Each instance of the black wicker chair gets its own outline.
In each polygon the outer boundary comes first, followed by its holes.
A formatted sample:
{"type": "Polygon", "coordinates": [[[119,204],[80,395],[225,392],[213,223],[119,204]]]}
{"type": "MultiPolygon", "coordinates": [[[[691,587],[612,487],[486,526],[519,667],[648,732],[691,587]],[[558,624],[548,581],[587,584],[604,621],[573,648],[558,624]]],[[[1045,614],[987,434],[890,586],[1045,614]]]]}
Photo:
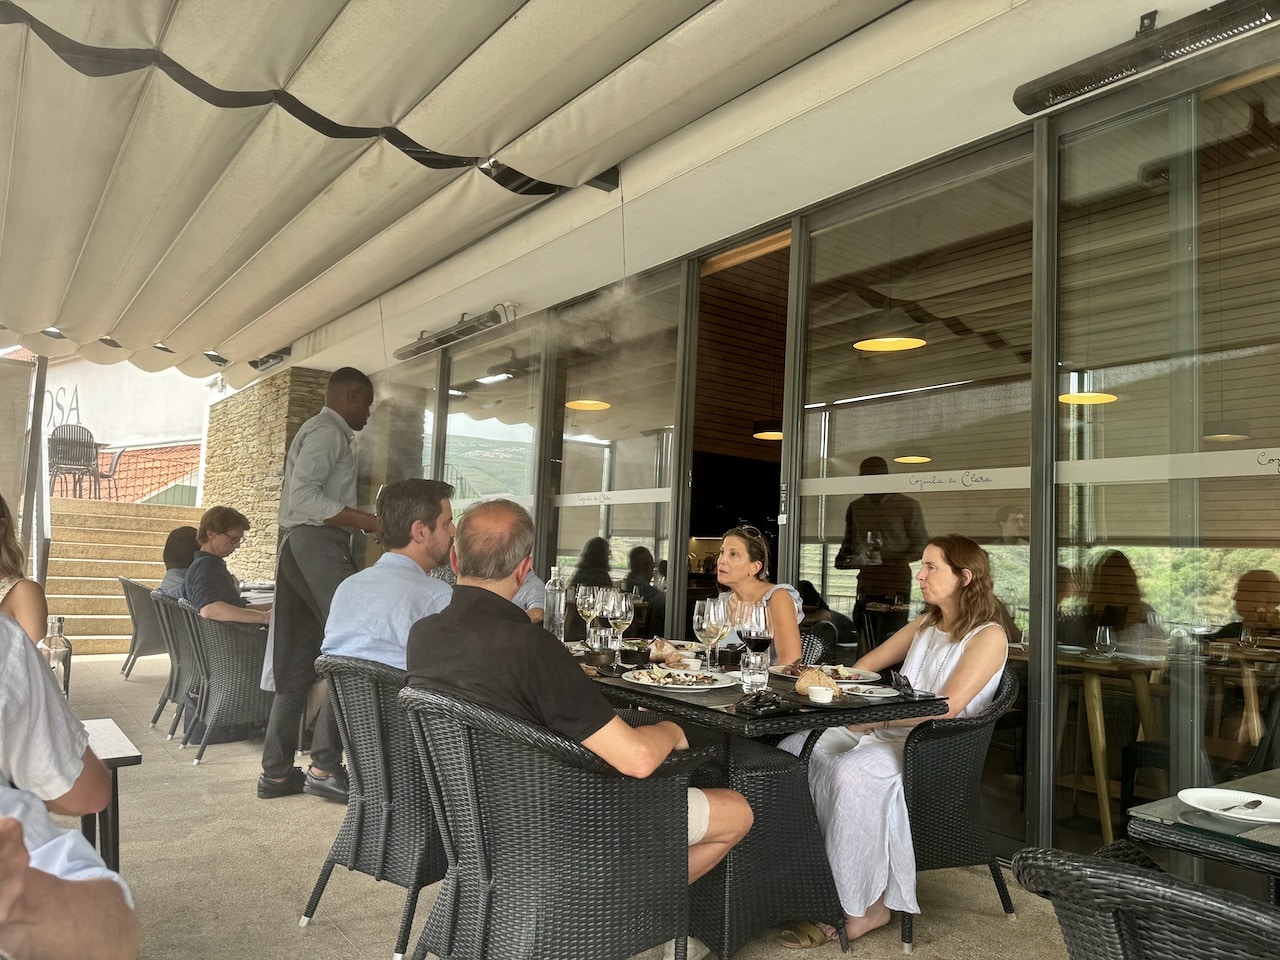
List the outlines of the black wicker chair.
{"type": "Polygon", "coordinates": [[[809,664],[826,662],[826,643],[815,633],[805,630],[800,633],[802,651],[801,662],[809,664]]]}
{"type": "MultiPolygon", "coordinates": [[[[265,625],[218,621],[202,617],[183,600],[179,604],[180,613],[187,618],[194,644],[202,680],[197,720],[205,726],[193,764],[199,764],[215,730],[236,725],[266,725],[274,694],[261,689],[260,683],[266,647],[267,629],[265,625]]],[[[188,727],[180,746],[186,747],[197,725],[188,727]]]]}
{"type": "Polygon", "coordinates": [[[1280,910],[1244,897],[1179,879],[1135,863],[1126,850],[1132,846],[1121,841],[1091,857],[1041,848],[1026,848],[1013,857],[1013,875],[1025,889],[1052,902],[1070,958],[1077,960],[1276,960],[1280,957],[1280,910]]]}
{"type": "Polygon", "coordinates": [[[151,721],[151,726],[155,726],[166,705],[171,702],[176,705],[173,719],[166,738],[172,740],[187,707],[189,695],[202,695],[204,684],[203,669],[196,652],[194,635],[190,619],[184,615],[178,600],[154,590],[151,596],[170,655],[170,678],[151,721]]]}
{"type": "Polygon", "coordinates": [[[122,666],[121,671],[127,681],[138,658],[167,652],[167,646],[155,606],[151,599],[151,590],[129,578],[119,577],[132,622],[133,628],[130,649],[122,666]]]}
{"type": "MultiPolygon", "coordinates": [[[[977,865],[988,865],[1005,913],[1014,920],[1014,909],[1001,869],[981,817],[981,778],[995,723],[1014,703],[1019,688],[1015,674],[1006,666],[993,701],[986,709],[973,717],[927,721],[914,728],[907,738],[904,750],[904,793],[909,817],[917,871],[977,865]]],[[[913,942],[913,915],[905,911],[901,916],[903,952],[910,952],[913,942]]]]}
{"type": "MultiPolygon", "coordinates": [[[[754,822],[746,837],[730,850],[724,860],[693,885],[690,892],[690,929],[722,960],[730,960],[741,946],[758,938],[766,929],[797,918],[822,918],[836,925],[844,919],[809,789],[807,763],[769,744],[734,736],[724,741],[723,763],[704,766],[694,775],[694,786],[728,787],[742,794],[754,812],[754,822]]],[[[723,734],[685,724],[686,732],[692,745],[723,740],[723,734]]]]}
{"type": "Polygon", "coordinates": [[[424,766],[449,868],[413,957],[419,960],[429,951],[443,960],[622,960],[674,937],[677,960],[685,959],[688,916],[686,794],[690,771],[709,757],[705,750],[675,753],[648,779],[624,777],[586,748],[511,716],[432,691],[407,688],[400,693],[400,704],[409,711],[419,756],[424,766]]]}
{"type": "Polygon", "coordinates": [[[305,927],[315,913],[333,869],[337,864],[404,888],[407,893],[393,958],[401,960],[406,952],[420,889],[445,877],[447,863],[432,811],[426,780],[416,750],[409,718],[396,699],[405,681],[405,672],[383,664],[355,658],[323,656],[316,661],[316,671],[325,679],[347,758],[350,782],[346,814],[299,923],[305,927]]]}

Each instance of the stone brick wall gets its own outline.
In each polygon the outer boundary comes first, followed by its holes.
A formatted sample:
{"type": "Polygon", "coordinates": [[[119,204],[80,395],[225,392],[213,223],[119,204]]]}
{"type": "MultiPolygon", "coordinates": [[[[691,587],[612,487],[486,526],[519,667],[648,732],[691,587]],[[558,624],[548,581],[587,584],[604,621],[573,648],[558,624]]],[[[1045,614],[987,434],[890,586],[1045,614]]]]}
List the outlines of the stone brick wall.
{"type": "Polygon", "coordinates": [[[329,373],[305,368],[291,368],[214,404],[209,411],[202,503],[205,508],[217,505],[233,506],[250,520],[251,528],[245,542],[229,560],[229,568],[243,580],[274,579],[278,534],[277,517],[287,448],[300,426],[323,406],[329,373]]]}

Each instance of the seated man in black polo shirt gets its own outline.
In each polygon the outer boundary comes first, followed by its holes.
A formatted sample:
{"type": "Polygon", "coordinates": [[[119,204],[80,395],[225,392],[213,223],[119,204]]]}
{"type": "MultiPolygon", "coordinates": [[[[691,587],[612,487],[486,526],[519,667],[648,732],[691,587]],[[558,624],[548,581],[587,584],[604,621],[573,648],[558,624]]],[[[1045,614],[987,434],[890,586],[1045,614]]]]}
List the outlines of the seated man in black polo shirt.
{"type": "Polygon", "coordinates": [[[238,548],[249,528],[249,521],[241,512],[227,506],[214,506],[202,515],[197,534],[198,549],[186,574],[181,594],[201,616],[212,620],[266,624],[270,618],[270,604],[251,605],[241,597],[238,582],[227,568],[225,559],[238,548]]]}
{"type": "MultiPolygon", "coordinates": [[[[526,510],[509,500],[492,500],[471,505],[458,521],[451,559],[458,578],[451,602],[444,610],[418,621],[410,631],[407,652],[408,684],[457,696],[478,704],[499,709],[577,741],[626,775],[644,779],[673,751],[689,748],[683,730],[670,721],[634,728],[618,717],[606,699],[557,639],[526,616],[511,600],[532,567],[533,522],[526,510]]],[[[718,863],[749,829],[754,817],[743,796],[730,789],[689,790],[689,883],[695,881],[718,863]]]]}

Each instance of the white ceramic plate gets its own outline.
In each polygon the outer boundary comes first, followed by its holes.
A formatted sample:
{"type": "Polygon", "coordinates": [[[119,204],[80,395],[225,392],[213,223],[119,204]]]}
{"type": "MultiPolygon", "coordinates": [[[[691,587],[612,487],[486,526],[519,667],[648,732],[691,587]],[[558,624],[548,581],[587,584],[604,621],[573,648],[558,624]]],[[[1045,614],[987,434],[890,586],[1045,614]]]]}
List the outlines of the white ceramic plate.
{"type": "MultiPolygon", "coordinates": [[[[853,684],[880,680],[880,674],[872,671],[847,667],[840,668],[846,675],[842,677],[836,676],[832,672],[837,667],[823,664],[812,664],[804,666],[812,666],[820,670],[836,681],[839,686],[846,689],[853,684]]],[[[776,665],[769,668],[770,673],[781,678],[794,682],[798,678],[790,672],[794,667],[787,665],[776,665]]]]}
{"type": "Polygon", "coordinates": [[[1057,647],[1058,652],[1065,654],[1074,655],[1084,654],[1085,648],[1080,646],[1060,644],[1057,647]]]}
{"type": "Polygon", "coordinates": [[[634,684],[680,692],[697,692],[737,685],[737,681],[724,674],[714,674],[677,670],[662,670],[662,674],[673,678],[672,683],[662,683],[653,679],[654,670],[632,670],[622,675],[623,679],[634,684]],[[707,682],[689,683],[683,678],[698,677],[708,678],[707,682]]]}
{"type": "Polygon", "coordinates": [[[891,687],[883,686],[869,686],[858,684],[852,684],[846,685],[842,684],[845,693],[870,698],[886,698],[898,696],[898,692],[891,687]]]}
{"type": "Polygon", "coordinates": [[[1178,799],[1194,808],[1235,820],[1258,823],[1280,823],[1280,799],[1243,791],[1216,788],[1186,788],[1178,792],[1178,799]],[[1229,810],[1224,809],[1247,802],[1260,799],[1261,804],[1253,810],[1240,808],[1229,810]]]}

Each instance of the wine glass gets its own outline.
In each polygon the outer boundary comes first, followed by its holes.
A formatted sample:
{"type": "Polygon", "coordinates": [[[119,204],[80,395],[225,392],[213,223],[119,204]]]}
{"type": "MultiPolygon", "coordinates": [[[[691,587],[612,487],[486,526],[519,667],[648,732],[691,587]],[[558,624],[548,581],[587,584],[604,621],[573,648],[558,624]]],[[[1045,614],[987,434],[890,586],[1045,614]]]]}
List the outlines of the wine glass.
{"type": "Polygon", "coordinates": [[[737,631],[747,648],[742,656],[740,666],[743,690],[748,694],[760,693],[768,688],[768,651],[772,641],[772,633],[767,602],[763,601],[739,604],[737,631]]]}
{"type": "Polygon", "coordinates": [[[1096,631],[1094,645],[1094,649],[1097,655],[1110,657],[1115,651],[1117,647],[1115,636],[1113,628],[1106,626],[1099,626],[1096,631]]]}
{"type": "Polygon", "coordinates": [[[634,611],[632,594],[624,592],[612,592],[606,598],[602,612],[607,619],[612,630],[608,644],[614,653],[613,665],[616,669],[620,664],[620,652],[622,644],[622,635],[632,622],[634,611]]]}
{"type": "Polygon", "coordinates": [[[1240,633],[1237,642],[1242,651],[1247,651],[1256,648],[1258,641],[1257,635],[1251,627],[1246,623],[1242,623],[1240,633]]]}
{"type": "Polygon", "coordinates": [[[576,588],[575,599],[578,614],[585,620],[587,636],[587,644],[590,648],[595,646],[592,642],[594,636],[593,622],[600,613],[601,598],[599,588],[580,584],[576,588]]]}

